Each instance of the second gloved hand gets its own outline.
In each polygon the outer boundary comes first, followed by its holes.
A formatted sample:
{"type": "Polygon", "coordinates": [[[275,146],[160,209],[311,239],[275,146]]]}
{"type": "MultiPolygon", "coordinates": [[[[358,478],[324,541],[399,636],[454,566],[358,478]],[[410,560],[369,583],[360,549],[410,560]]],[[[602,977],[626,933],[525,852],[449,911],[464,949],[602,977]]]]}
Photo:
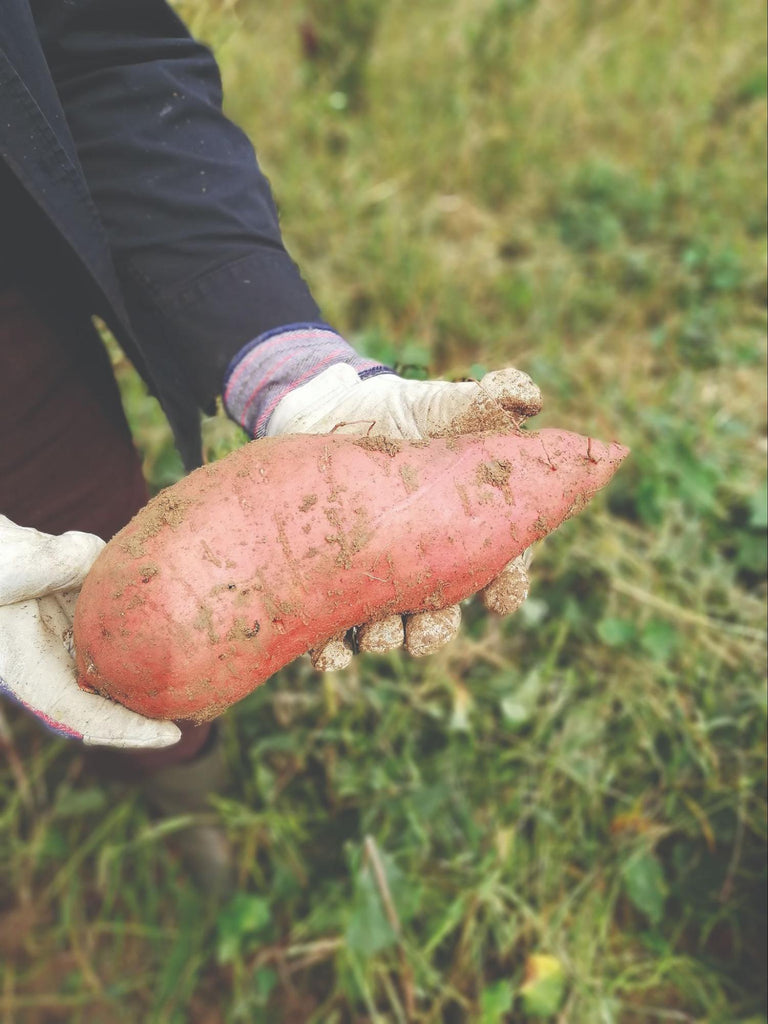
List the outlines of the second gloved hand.
{"type": "MultiPolygon", "coordinates": [[[[388,373],[361,379],[354,367],[336,363],[281,399],[269,419],[265,433],[269,436],[298,433],[336,433],[416,439],[490,430],[510,430],[541,410],[540,390],[526,374],[513,368],[488,373],[480,382],[413,381],[388,373]]],[[[458,605],[436,611],[423,612],[403,617],[399,615],[357,627],[358,649],[380,652],[403,645],[416,657],[433,653],[456,635],[461,620],[458,605]]],[[[528,557],[524,554],[514,561],[481,594],[487,607],[501,614],[511,613],[524,601],[528,591],[528,557]]],[[[314,665],[321,669],[341,668],[351,660],[352,650],[345,637],[336,637],[312,654],[314,665]]]]}
{"type": "Polygon", "coordinates": [[[83,690],[77,685],[72,646],[72,623],[76,599],[85,576],[105,543],[93,534],[74,531],[56,536],[21,527],[0,514],[0,693],[8,694],[54,732],[93,745],[106,745],[124,748],[151,748],[176,744],[181,734],[175,723],[147,719],[110,700],[83,690]]]}

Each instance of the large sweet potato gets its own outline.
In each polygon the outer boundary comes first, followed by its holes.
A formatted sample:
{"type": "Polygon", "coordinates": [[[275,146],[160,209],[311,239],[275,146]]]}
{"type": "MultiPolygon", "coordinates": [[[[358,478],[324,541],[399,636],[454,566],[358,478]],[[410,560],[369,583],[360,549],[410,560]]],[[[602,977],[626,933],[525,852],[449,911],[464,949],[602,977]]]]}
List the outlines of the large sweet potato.
{"type": "Polygon", "coordinates": [[[105,548],[87,578],[77,603],[74,630],[80,683],[150,717],[205,719],[214,717],[296,657],[348,627],[386,615],[438,608],[457,602],[486,585],[507,562],[581,508],[612,476],[627,450],[566,432],[545,430],[535,433],[480,434],[418,442],[327,436],[290,436],[253,442],[224,459],[195,472],[154,498],[105,548]]]}

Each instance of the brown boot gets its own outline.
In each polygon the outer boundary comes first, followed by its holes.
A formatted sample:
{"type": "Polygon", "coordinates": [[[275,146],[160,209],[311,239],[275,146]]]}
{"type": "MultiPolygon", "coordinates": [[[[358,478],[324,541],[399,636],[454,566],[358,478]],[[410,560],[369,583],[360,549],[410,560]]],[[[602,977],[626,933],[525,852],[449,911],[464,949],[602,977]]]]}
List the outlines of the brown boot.
{"type": "Polygon", "coordinates": [[[203,748],[190,760],[159,769],[146,776],[141,783],[142,791],[150,807],[161,817],[194,816],[194,822],[174,835],[174,841],[189,872],[201,890],[220,900],[232,894],[235,888],[235,873],[232,849],[222,828],[217,822],[208,799],[210,795],[222,792],[228,778],[220,730],[214,726],[203,748]]]}
{"type": "Polygon", "coordinates": [[[218,823],[209,801],[210,795],[223,791],[228,775],[223,755],[223,745],[218,725],[193,726],[189,723],[178,723],[182,730],[182,740],[173,747],[153,751],[127,752],[104,748],[92,748],[86,755],[91,770],[102,777],[139,786],[150,808],[160,819],[192,815],[194,820],[187,826],[174,833],[171,840],[181,855],[184,866],[201,891],[220,901],[232,893],[235,887],[235,874],[232,850],[224,832],[218,823]]]}

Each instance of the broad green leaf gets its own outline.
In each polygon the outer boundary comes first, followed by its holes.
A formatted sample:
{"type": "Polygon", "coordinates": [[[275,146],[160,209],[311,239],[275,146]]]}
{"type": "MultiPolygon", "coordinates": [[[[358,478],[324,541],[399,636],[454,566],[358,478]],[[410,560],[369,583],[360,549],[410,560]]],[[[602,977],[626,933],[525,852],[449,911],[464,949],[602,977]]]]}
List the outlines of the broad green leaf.
{"type": "Polygon", "coordinates": [[[664,619],[652,619],[643,628],[640,639],[641,645],[646,652],[658,661],[663,661],[669,658],[676,648],[678,643],[678,634],[673,625],[664,619]]]}
{"type": "Polygon", "coordinates": [[[271,916],[269,904],[260,897],[239,893],[224,908],[218,918],[218,935],[217,954],[219,962],[223,964],[233,962],[250,938],[263,931],[270,922],[271,916]]]}
{"type": "Polygon", "coordinates": [[[768,492],[764,486],[758,489],[752,496],[750,500],[750,516],[749,525],[755,529],[764,529],[768,528],[768,492]]]}
{"type": "Polygon", "coordinates": [[[501,980],[484,988],[480,998],[480,1005],[481,1015],[477,1024],[502,1024],[505,1016],[512,1008],[514,997],[514,991],[510,981],[501,980]]]}
{"type": "Polygon", "coordinates": [[[740,535],[735,561],[739,568],[758,574],[764,575],[768,566],[768,539],[765,533],[745,532],[740,535]]]}
{"type": "MultiPolygon", "coordinates": [[[[384,898],[370,864],[364,863],[355,876],[355,892],[351,915],[348,921],[345,936],[350,950],[363,956],[369,956],[393,944],[397,938],[384,910],[384,898]]],[[[401,923],[408,922],[418,911],[421,898],[421,889],[413,880],[402,873],[393,859],[382,849],[378,853],[389,894],[401,923]]]]}
{"type": "Polygon", "coordinates": [[[364,957],[368,957],[393,944],[396,940],[395,934],[386,916],[373,874],[368,867],[358,874],[352,914],[349,920],[345,934],[346,942],[350,949],[364,957]]]}
{"type": "Polygon", "coordinates": [[[263,967],[256,970],[253,977],[253,984],[257,998],[259,1003],[265,1003],[278,980],[277,974],[271,968],[263,967]]]}
{"type": "Polygon", "coordinates": [[[609,646],[620,647],[628,644],[636,637],[636,628],[633,622],[624,619],[613,617],[605,617],[597,624],[597,634],[602,641],[609,646]]]}
{"type": "Polygon", "coordinates": [[[508,724],[514,728],[520,727],[530,720],[532,713],[531,707],[512,696],[503,698],[500,705],[503,717],[508,724]]]}
{"type": "Polygon", "coordinates": [[[562,1003],[565,991],[565,975],[561,962],[555,957],[548,954],[532,954],[526,961],[525,980],[520,989],[524,1011],[530,1016],[539,1017],[548,1017],[556,1014],[562,1003]]]}
{"type": "Polygon", "coordinates": [[[654,926],[659,924],[663,917],[667,893],[666,883],[661,865],[653,853],[644,851],[628,860],[622,870],[622,878],[627,896],[636,908],[642,912],[654,926]]]}

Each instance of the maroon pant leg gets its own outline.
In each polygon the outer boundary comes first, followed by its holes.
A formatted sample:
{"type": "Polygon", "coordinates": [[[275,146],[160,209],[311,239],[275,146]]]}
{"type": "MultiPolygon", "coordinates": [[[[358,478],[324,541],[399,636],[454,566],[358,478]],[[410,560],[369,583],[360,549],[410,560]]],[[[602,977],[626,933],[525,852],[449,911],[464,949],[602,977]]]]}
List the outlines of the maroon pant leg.
{"type": "MultiPolygon", "coordinates": [[[[68,313],[15,288],[0,289],[0,512],[19,525],[55,534],[75,529],[94,533],[107,540],[119,530],[148,499],[147,490],[106,350],[87,316],[68,313]]],[[[167,750],[126,755],[139,773],[189,759],[203,746],[210,726],[197,727],[184,722],[182,741],[167,750]]]]}

